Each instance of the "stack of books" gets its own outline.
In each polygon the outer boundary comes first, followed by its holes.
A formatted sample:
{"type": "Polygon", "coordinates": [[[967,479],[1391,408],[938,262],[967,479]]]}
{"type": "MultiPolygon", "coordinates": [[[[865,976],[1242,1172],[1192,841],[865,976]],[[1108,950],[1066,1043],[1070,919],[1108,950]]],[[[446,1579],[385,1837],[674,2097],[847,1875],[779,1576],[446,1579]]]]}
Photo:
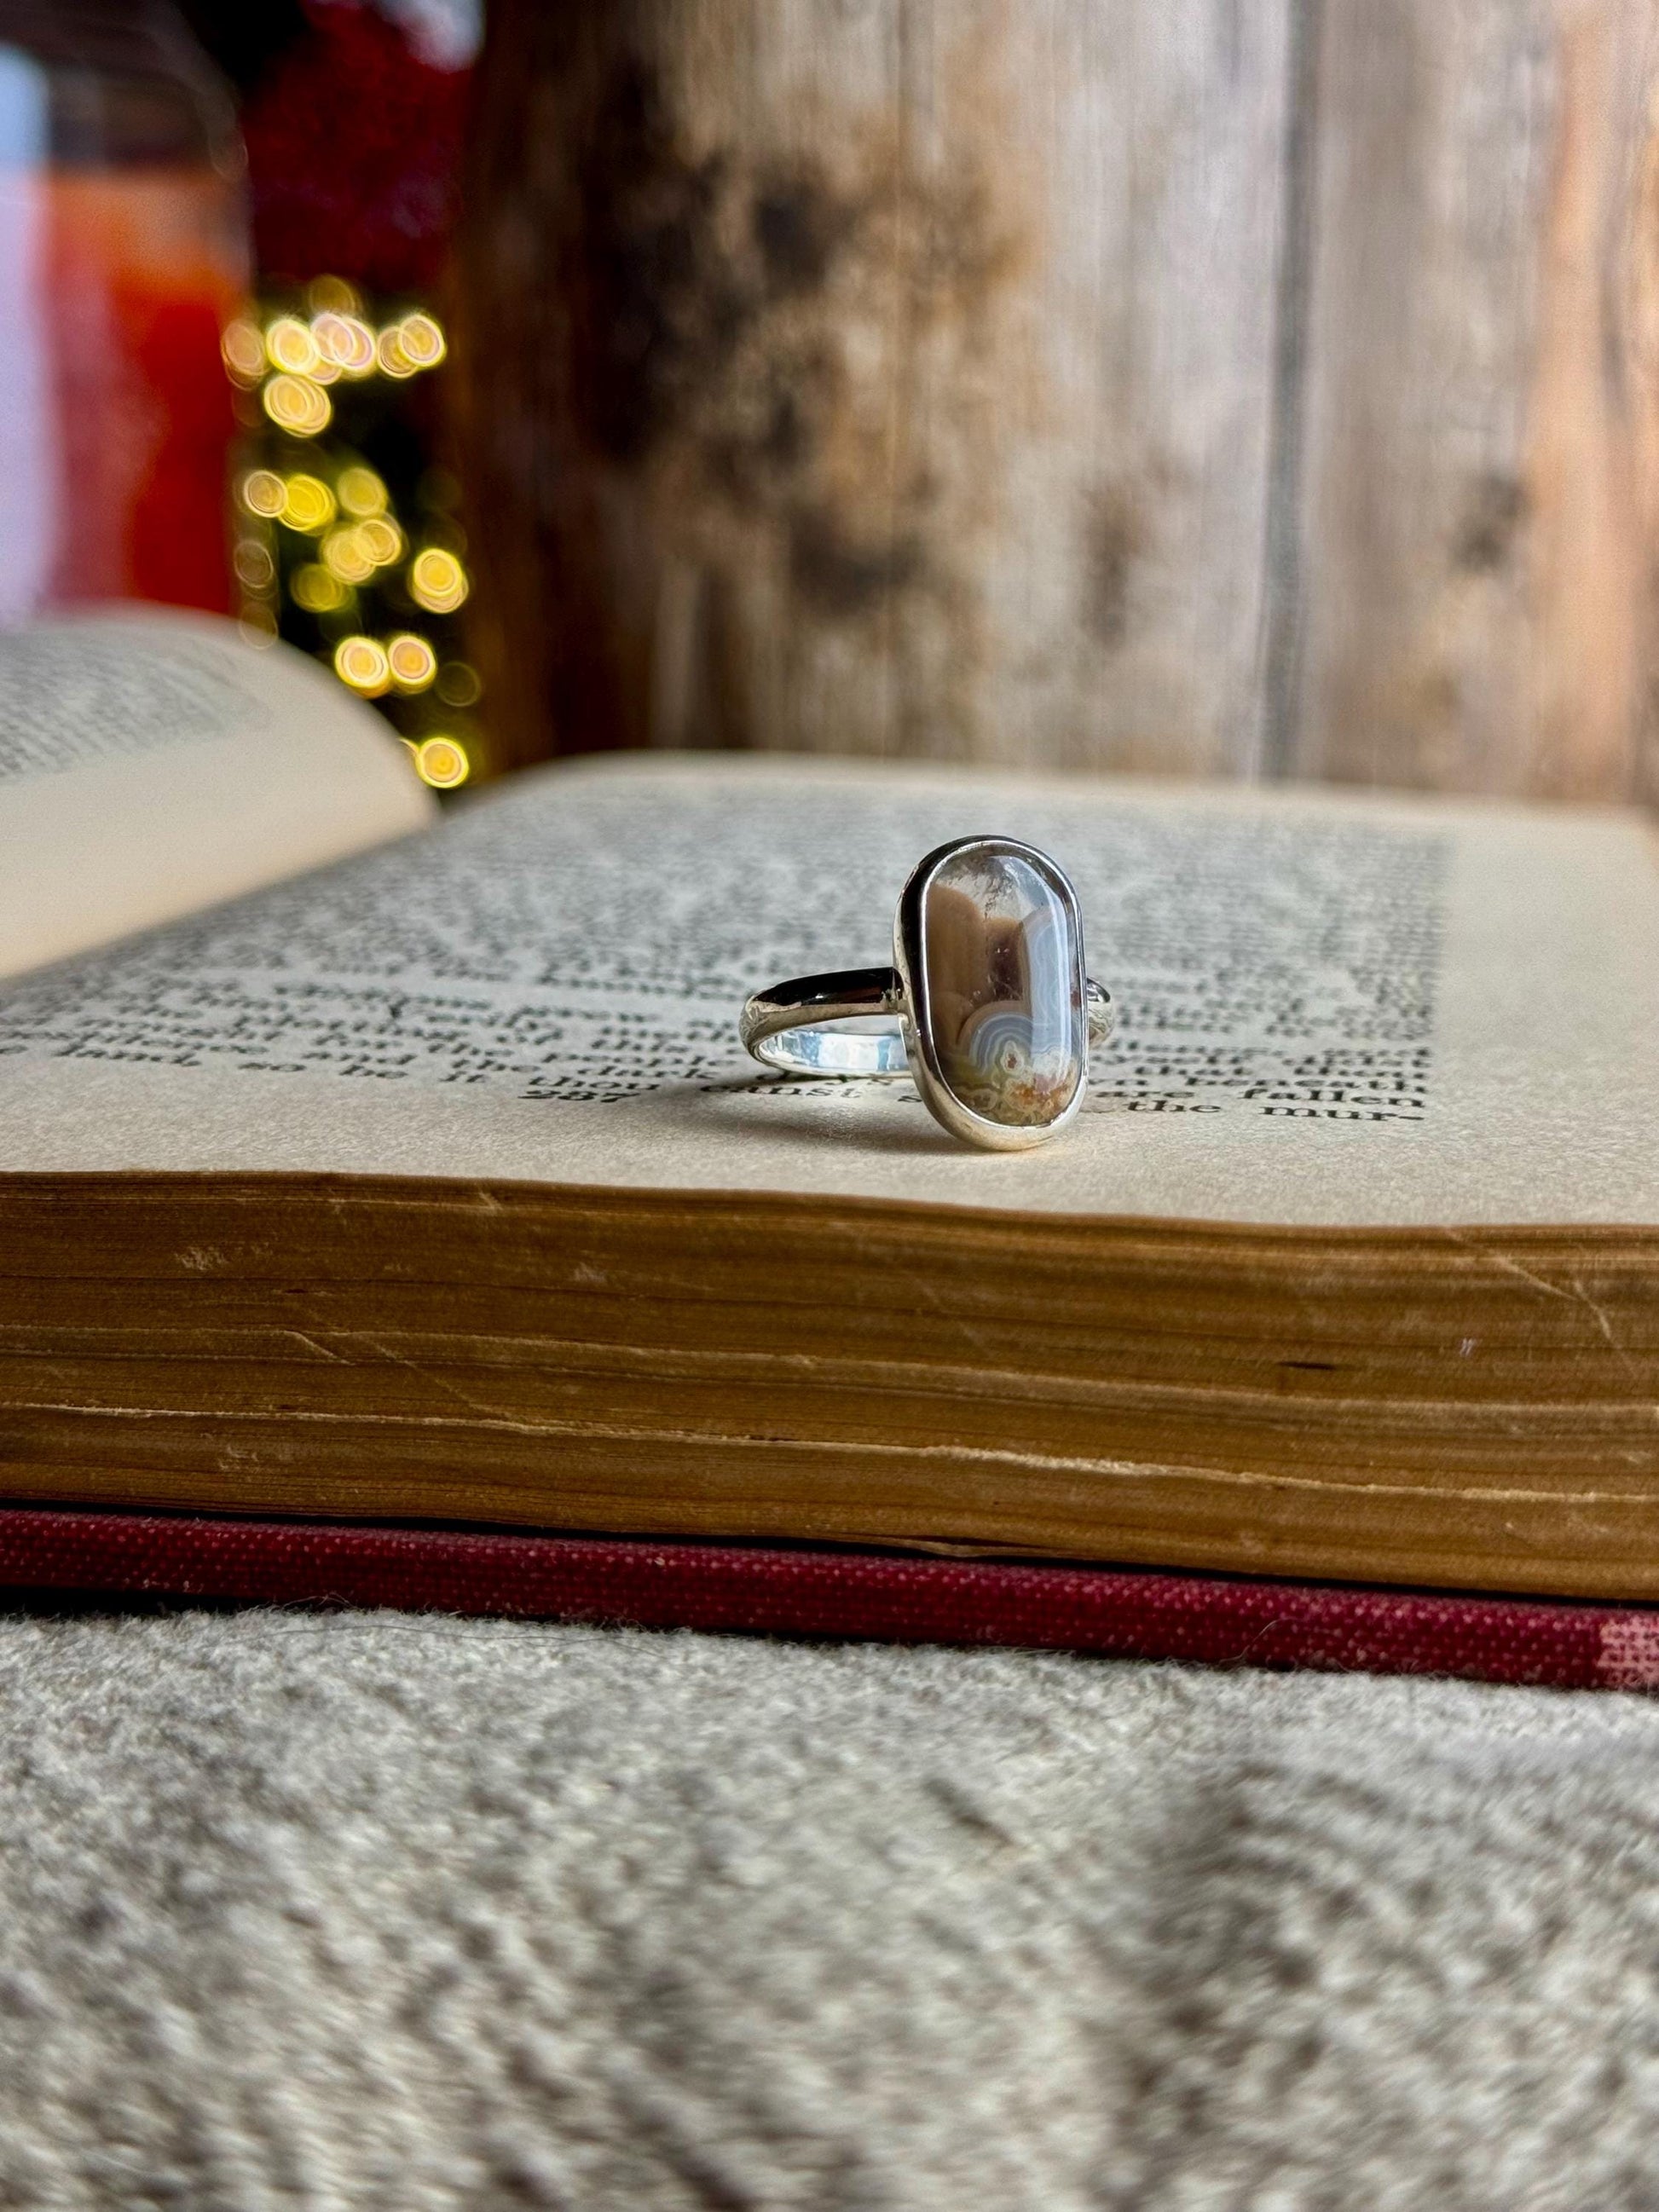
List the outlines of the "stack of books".
{"type": "Polygon", "coordinates": [[[386,726],[283,647],[257,653],[210,619],[144,613],[51,624],[0,641],[0,1574],[13,1583],[352,1601],[1583,1681],[1659,1678],[1659,879],[1650,830],[1636,814],[1363,794],[998,776],[876,763],[653,755],[550,768],[435,814],[386,726]],[[977,1153],[936,1127],[908,1084],[769,1076],[737,1041],[743,996],[783,976],[884,961],[898,887],[921,852],[969,833],[1015,836],[1053,853],[1079,890],[1091,968],[1121,1007],[1077,1124],[1038,1152],[977,1153]]]}

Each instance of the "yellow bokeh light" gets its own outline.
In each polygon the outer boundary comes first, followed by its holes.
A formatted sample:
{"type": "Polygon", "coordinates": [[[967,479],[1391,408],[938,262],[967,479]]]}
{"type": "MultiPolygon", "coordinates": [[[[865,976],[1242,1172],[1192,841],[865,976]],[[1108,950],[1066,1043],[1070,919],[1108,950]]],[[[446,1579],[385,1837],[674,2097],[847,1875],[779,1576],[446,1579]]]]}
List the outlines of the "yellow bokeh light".
{"type": "Polygon", "coordinates": [[[403,351],[402,325],[392,325],[381,330],[376,342],[376,360],[381,374],[396,380],[405,380],[416,374],[417,365],[403,351]]]}
{"type": "Polygon", "coordinates": [[[311,328],[319,356],[337,372],[355,379],[372,374],[377,360],[374,334],[356,313],[329,311],[318,314],[311,328]]]}
{"type": "Polygon", "coordinates": [[[277,625],[275,614],[267,607],[250,602],[241,608],[238,626],[240,633],[246,642],[261,648],[275,644],[277,638],[277,625]]]}
{"type": "Polygon", "coordinates": [[[340,506],[355,517],[364,518],[380,515],[388,504],[387,487],[376,472],[367,466],[356,463],[342,471],[337,480],[337,492],[340,506]]]}
{"type": "Polygon", "coordinates": [[[436,674],[436,655],[428,641],[415,633],[401,633],[388,640],[386,647],[387,661],[393,681],[400,691],[412,694],[426,690],[436,674]]]}
{"type": "Polygon", "coordinates": [[[323,562],[333,574],[345,583],[355,585],[367,582],[374,572],[374,562],[361,544],[359,528],[350,527],[331,532],[324,541],[321,550],[323,562]]]}
{"type": "Polygon", "coordinates": [[[286,373],[272,376],[262,388],[261,401],[266,413],[278,427],[295,436],[314,436],[328,426],[333,409],[326,393],[310,378],[286,373]]]}
{"type": "Polygon", "coordinates": [[[307,288],[307,302],[314,317],[327,313],[354,316],[360,315],[362,303],[356,288],[349,281],[338,276],[325,275],[313,279],[307,288]]]}
{"type": "Polygon", "coordinates": [[[439,673],[436,685],[438,695],[446,703],[462,708],[472,706],[481,696],[482,685],[475,670],[465,662],[458,660],[445,664],[439,673]]]}
{"type": "Polygon", "coordinates": [[[275,563],[267,547],[255,538],[246,538],[237,543],[233,557],[233,565],[239,580],[252,591],[268,590],[275,578],[275,563]]]}
{"type": "Polygon", "coordinates": [[[326,484],[314,475],[296,472],[284,481],[281,520],[290,527],[310,535],[322,530],[333,520],[336,511],[335,498],[326,484]]]}
{"type": "Polygon", "coordinates": [[[376,640],[360,634],[343,639],[334,650],[334,667],[341,680],[362,696],[372,697],[381,696],[390,688],[392,679],[386,650],[376,640]]]}
{"type": "Polygon", "coordinates": [[[422,608],[432,613],[448,613],[459,607],[466,598],[471,586],[460,561],[453,554],[437,547],[427,547],[416,556],[409,569],[409,584],[411,595],[422,608]]]}
{"type": "Polygon", "coordinates": [[[403,553],[404,543],[402,532],[389,518],[382,515],[368,518],[357,525],[356,538],[365,555],[377,567],[387,566],[398,560],[403,553]]]}
{"type": "Polygon", "coordinates": [[[268,519],[276,517],[282,513],[287,494],[283,479],[273,471],[261,468],[250,471],[243,478],[240,488],[242,502],[250,512],[268,519]]]}
{"type": "Polygon", "coordinates": [[[258,326],[248,319],[237,317],[228,323],[222,336],[222,353],[228,372],[237,381],[249,387],[258,382],[265,368],[265,354],[263,338],[258,326]]]}
{"type": "Polygon", "coordinates": [[[408,314],[396,328],[398,353],[418,371],[434,368],[444,360],[447,349],[444,331],[434,318],[422,310],[408,314]]]}
{"type": "Polygon", "coordinates": [[[439,789],[453,788],[465,781],[470,773],[470,763],[464,749],[453,738],[446,735],[433,735],[423,739],[416,749],[415,762],[417,773],[427,784],[439,789]]]}
{"type": "Polygon", "coordinates": [[[308,375],[316,365],[319,356],[317,343],[309,326],[295,315],[280,315],[266,326],[264,343],[265,353],[273,368],[301,376],[308,375]]]}
{"type": "Polygon", "coordinates": [[[304,610],[318,614],[337,611],[350,596],[345,586],[328,569],[317,562],[303,564],[294,574],[291,586],[293,599],[304,610]]]}

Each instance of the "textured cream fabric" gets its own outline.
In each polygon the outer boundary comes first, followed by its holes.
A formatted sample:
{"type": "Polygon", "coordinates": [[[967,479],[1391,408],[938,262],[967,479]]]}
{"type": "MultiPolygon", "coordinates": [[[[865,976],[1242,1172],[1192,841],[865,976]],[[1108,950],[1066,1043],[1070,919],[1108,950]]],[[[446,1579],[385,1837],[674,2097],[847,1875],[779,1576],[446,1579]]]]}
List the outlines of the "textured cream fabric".
{"type": "Polygon", "coordinates": [[[0,2204],[60,2208],[640,2208],[1193,2211],[1615,2210],[1659,2203],[1659,1709],[1642,1698],[1116,1665],[1049,1656],[782,1644],[372,1615],[185,1613],[176,1617],[0,1620],[0,2204]]]}

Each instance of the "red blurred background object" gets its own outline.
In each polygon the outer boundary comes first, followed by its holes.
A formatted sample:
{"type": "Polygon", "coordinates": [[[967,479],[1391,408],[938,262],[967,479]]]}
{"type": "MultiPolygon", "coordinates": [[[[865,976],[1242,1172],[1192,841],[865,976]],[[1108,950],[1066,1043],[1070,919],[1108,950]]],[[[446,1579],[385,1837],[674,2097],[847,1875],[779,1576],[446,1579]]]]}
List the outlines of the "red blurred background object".
{"type": "Polygon", "coordinates": [[[341,0],[312,0],[306,32],[270,64],[250,94],[243,120],[252,185],[258,265],[266,279],[295,282],[326,273],[349,277],[373,292],[428,295],[440,282],[449,234],[470,82],[465,67],[441,67],[423,58],[403,28],[374,10],[341,0]]]}
{"type": "Polygon", "coordinates": [[[246,280],[238,240],[223,236],[219,181],[177,173],[141,177],[68,177],[53,181],[47,195],[46,300],[53,343],[57,527],[46,596],[55,603],[128,597],[224,611],[231,603],[223,515],[226,454],[236,426],[220,353],[221,328],[240,302],[246,280]]]}
{"type": "Polygon", "coordinates": [[[242,157],[228,91],[171,6],[104,0],[0,1],[0,621],[17,621],[46,606],[129,596],[223,611],[231,604],[223,488],[234,414],[220,356],[220,332],[246,293],[250,274],[242,157]]]}

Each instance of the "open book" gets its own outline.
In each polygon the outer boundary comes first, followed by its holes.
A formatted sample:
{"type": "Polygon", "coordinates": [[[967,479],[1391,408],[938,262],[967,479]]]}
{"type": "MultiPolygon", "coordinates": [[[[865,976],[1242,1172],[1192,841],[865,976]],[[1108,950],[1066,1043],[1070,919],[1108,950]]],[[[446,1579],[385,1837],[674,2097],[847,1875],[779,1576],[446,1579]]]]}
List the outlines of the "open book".
{"type": "Polygon", "coordinates": [[[0,1480],[13,1498],[474,1522],[639,1534],[802,1539],[1571,1595],[1659,1596],[1659,880],[1649,827],[1635,815],[1344,794],[988,776],[908,766],[653,755],[534,773],[433,817],[386,726],[285,649],[256,653],[206,619],[96,619],[0,640],[0,1480]],[[1042,1151],[995,1156],[955,1146],[902,1084],[778,1079],[745,1057],[735,1026],[744,993],[786,976],[885,960],[896,891],[918,854],[972,831],[1017,836],[1053,853],[1079,890],[1091,967],[1121,1009],[1077,1126],[1042,1151]]]}

